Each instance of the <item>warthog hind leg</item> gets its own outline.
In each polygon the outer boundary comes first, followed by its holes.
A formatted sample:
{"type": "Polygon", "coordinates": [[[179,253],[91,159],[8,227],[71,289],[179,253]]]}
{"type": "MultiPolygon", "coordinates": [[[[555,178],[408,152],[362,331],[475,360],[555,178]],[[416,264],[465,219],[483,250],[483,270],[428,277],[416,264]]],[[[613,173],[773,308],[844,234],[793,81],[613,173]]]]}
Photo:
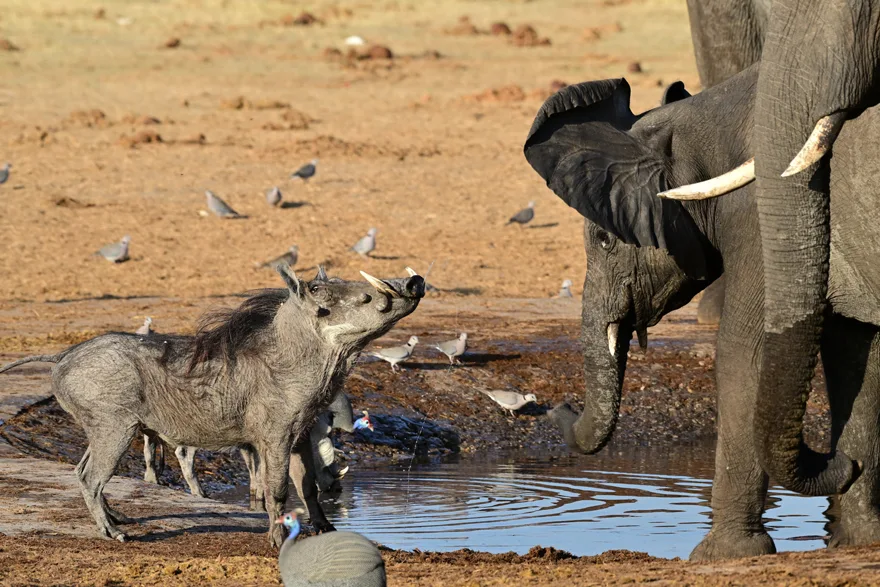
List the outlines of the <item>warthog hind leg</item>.
{"type": "Polygon", "coordinates": [[[178,460],[184,478],[190,489],[191,494],[201,497],[206,497],[195,474],[194,467],[194,460],[196,451],[196,447],[179,446],[175,448],[175,454],[178,460]]]}

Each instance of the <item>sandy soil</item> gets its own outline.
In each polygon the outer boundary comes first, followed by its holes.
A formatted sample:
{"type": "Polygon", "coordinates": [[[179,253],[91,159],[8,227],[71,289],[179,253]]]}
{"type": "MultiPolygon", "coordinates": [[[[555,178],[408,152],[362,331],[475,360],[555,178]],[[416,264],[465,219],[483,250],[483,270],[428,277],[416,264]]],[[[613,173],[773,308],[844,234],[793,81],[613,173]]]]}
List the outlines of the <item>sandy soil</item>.
{"type": "MultiPolygon", "coordinates": [[[[464,329],[471,333],[473,353],[461,368],[447,369],[440,357],[425,355],[414,368],[394,377],[379,363],[364,363],[349,386],[356,405],[391,414],[425,418],[461,430],[464,453],[498,447],[558,445],[559,439],[537,411],[514,420],[460,392],[480,385],[539,390],[543,408],[579,396],[578,301],[548,300],[565,277],[580,283],[585,265],[579,216],[548,191],[522,158],[521,146],[536,110],[558,83],[626,76],[633,87],[633,111],[655,106],[666,84],[681,78],[693,92],[698,88],[684,3],[676,0],[366,2],[177,0],[162,3],[107,0],[91,5],[54,0],[8,0],[0,16],[0,160],[13,162],[12,177],[0,189],[0,361],[61,348],[109,329],[132,330],[152,314],[160,331],[191,332],[197,314],[216,303],[234,304],[240,291],[278,284],[274,273],[254,266],[298,243],[303,271],[324,262],[332,272],[353,279],[361,268],[378,275],[400,275],[407,264],[423,272],[434,262],[430,281],[442,290],[379,345],[404,340],[411,332],[427,340],[443,340],[464,329]],[[353,34],[390,49],[392,59],[347,58],[343,40],[353,34]],[[248,218],[231,222],[205,215],[204,189],[211,189],[248,218]],[[131,261],[114,266],[91,253],[126,234],[132,237],[131,261]],[[366,260],[347,250],[371,225],[379,228],[379,246],[366,260]],[[538,202],[536,219],[529,227],[505,226],[506,219],[530,200],[538,202]],[[314,157],[320,158],[318,175],[307,184],[287,179],[290,172],[314,157]],[[536,29],[517,36],[534,46],[488,32],[493,22],[536,29]],[[267,207],[262,194],[275,184],[289,204],[281,209],[267,207]],[[297,24],[306,9],[318,22],[297,24]],[[489,432],[471,434],[478,422],[489,432]]],[[[619,552],[575,560],[539,549],[528,555],[386,553],[391,585],[498,585],[605,584],[650,581],[695,584],[874,584],[880,555],[867,549],[787,555],[704,566],[619,552]]],[[[278,584],[275,561],[261,532],[180,533],[162,540],[120,544],[42,533],[16,538],[0,535],[0,583],[14,585],[278,584]]],[[[618,442],[671,442],[709,438],[714,424],[712,330],[694,325],[693,309],[651,331],[665,342],[632,356],[618,436],[618,442]]],[[[25,407],[47,394],[46,368],[37,366],[4,376],[0,389],[0,420],[9,420],[23,438],[40,436],[51,413],[25,407]]],[[[63,461],[81,447],[71,426],[54,419],[56,435],[25,452],[63,461]]],[[[345,445],[352,453],[393,459],[395,455],[350,438],[345,445]]],[[[1,443],[0,458],[26,458],[15,447],[1,443]]],[[[812,403],[810,415],[821,425],[824,403],[812,403]]]]}

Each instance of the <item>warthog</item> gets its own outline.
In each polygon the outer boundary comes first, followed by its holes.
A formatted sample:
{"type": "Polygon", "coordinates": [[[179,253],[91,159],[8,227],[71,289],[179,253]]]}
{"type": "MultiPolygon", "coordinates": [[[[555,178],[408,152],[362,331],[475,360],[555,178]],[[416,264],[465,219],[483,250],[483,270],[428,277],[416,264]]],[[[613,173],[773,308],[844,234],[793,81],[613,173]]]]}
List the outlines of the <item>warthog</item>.
{"type": "MultiPolygon", "coordinates": [[[[340,392],[327,409],[320,415],[312,426],[309,434],[315,468],[314,473],[319,490],[324,491],[331,489],[337,479],[342,477],[347,466],[341,473],[336,463],[335,449],[329,435],[333,428],[352,432],[355,428],[350,401],[344,392],[340,392]]],[[[158,483],[158,477],[164,469],[164,449],[161,442],[152,432],[144,435],[145,482],[158,483]]],[[[193,495],[204,497],[204,492],[195,473],[194,458],[197,447],[178,446],[173,448],[184,478],[193,495]]],[[[260,490],[261,483],[257,477],[256,462],[249,448],[242,448],[241,452],[249,471],[250,508],[259,511],[265,511],[264,492],[260,490]]],[[[363,427],[371,426],[368,418],[362,418],[358,421],[363,423],[363,427]]]]}
{"type": "Polygon", "coordinates": [[[196,336],[140,336],[122,333],[107,333],[53,355],[28,357],[1,368],[0,372],[33,361],[52,362],[52,390],[60,405],[80,423],[90,442],[76,470],[86,504],[103,536],[124,541],[126,535],[116,526],[130,520],[109,507],[102,493],[122,455],[139,432],[154,434],[172,446],[196,446],[214,450],[246,446],[258,458],[268,514],[270,543],[280,547],[283,537],[278,520],[287,501],[289,469],[317,531],[334,530],[318,504],[309,434],[310,427],[342,389],[358,355],[369,342],[389,331],[397,321],[413,312],[424,294],[424,279],[410,270],[410,278],[381,280],[363,273],[369,283],[328,278],[322,270],[312,282],[303,281],[287,268],[278,269],[288,289],[267,290],[251,296],[236,309],[207,314],[196,336]]]}

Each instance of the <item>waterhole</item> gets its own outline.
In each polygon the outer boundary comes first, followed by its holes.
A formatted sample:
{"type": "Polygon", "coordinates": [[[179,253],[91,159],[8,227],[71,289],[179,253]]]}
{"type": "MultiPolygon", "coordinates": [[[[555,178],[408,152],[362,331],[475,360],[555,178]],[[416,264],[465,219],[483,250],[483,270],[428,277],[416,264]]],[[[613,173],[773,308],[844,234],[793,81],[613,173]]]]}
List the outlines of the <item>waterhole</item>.
{"type": "MultiPolygon", "coordinates": [[[[376,470],[353,470],[343,481],[342,493],[322,496],[325,512],[338,529],[355,530],[390,548],[429,551],[446,551],[464,548],[495,553],[513,551],[524,554],[532,545],[552,546],[579,555],[593,555],[612,549],[630,549],[664,557],[686,557],[710,528],[711,479],[713,468],[711,447],[673,447],[619,450],[591,457],[563,456],[552,460],[538,456],[512,455],[480,460],[469,459],[429,466],[398,467],[376,470]]],[[[765,521],[778,550],[809,550],[823,547],[826,499],[800,496],[777,487],[770,490],[765,521]]],[[[214,497],[237,503],[247,503],[246,491],[239,489],[214,497]]]]}

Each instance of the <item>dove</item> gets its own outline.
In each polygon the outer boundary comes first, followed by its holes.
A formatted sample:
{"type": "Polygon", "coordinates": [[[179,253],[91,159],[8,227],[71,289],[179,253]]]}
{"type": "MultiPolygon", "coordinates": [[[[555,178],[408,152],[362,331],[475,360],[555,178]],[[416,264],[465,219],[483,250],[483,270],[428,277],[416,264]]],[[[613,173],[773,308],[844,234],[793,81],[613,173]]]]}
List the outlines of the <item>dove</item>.
{"type": "Polygon", "coordinates": [[[229,218],[233,219],[242,218],[244,217],[234,210],[225,202],[217,196],[211,190],[206,190],[207,205],[210,211],[222,218],[229,218]]]}
{"type": "Polygon", "coordinates": [[[136,330],[135,334],[147,336],[153,333],[152,326],[153,319],[149,316],[145,318],[143,325],[136,330]]]}
{"type": "Polygon", "coordinates": [[[557,297],[562,298],[569,298],[573,297],[571,290],[572,280],[567,279],[562,282],[561,288],[557,296],[557,297]]]}
{"type": "Polygon", "coordinates": [[[298,246],[293,244],[288,251],[279,256],[258,266],[261,268],[267,268],[277,269],[279,266],[294,267],[298,260],[298,246]]]}
{"type": "Polygon", "coordinates": [[[312,177],[316,174],[316,167],[319,160],[316,158],[301,167],[296,171],[291,174],[291,179],[297,177],[301,178],[305,183],[312,177]]]}
{"type": "Polygon", "coordinates": [[[269,205],[274,206],[278,206],[282,201],[283,196],[279,188],[276,186],[270,190],[266,192],[266,200],[269,205]]]}
{"type": "Polygon", "coordinates": [[[94,255],[96,256],[100,256],[113,263],[121,263],[129,259],[128,253],[129,245],[131,240],[130,236],[126,235],[118,242],[106,245],[100,248],[94,255]]]}
{"type": "Polygon", "coordinates": [[[535,203],[534,201],[530,201],[525,209],[519,211],[508,220],[507,224],[517,223],[521,225],[524,225],[530,222],[534,217],[534,211],[535,203]]]}
{"type": "Polygon", "coordinates": [[[11,164],[7,162],[0,170],[0,184],[4,183],[9,179],[10,173],[11,164]]]}
{"type": "Polygon", "coordinates": [[[442,342],[433,347],[447,356],[450,360],[450,364],[454,364],[457,362],[457,358],[465,353],[467,349],[467,342],[468,334],[463,332],[457,339],[448,341],[442,342]]]}
{"type": "Polygon", "coordinates": [[[350,249],[363,256],[368,256],[376,248],[376,234],[378,232],[376,228],[370,228],[366,236],[363,237],[350,249]]]}
{"type": "Polygon", "coordinates": [[[386,587],[385,565],[378,548],[364,536],[351,531],[338,531],[326,533],[295,541],[301,530],[299,517],[305,514],[304,510],[299,508],[278,518],[275,523],[281,524],[287,529],[288,535],[281,547],[278,561],[281,578],[285,587],[386,587]]]}
{"type": "Polygon", "coordinates": [[[406,345],[381,349],[371,352],[370,354],[383,360],[391,364],[392,371],[400,370],[397,364],[408,359],[412,354],[414,348],[419,341],[418,336],[411,336],[406,345]]]}
{"type": "Polygon", "coordinates": [[[537,397],[533,394],[524,395],[515,392],[502,390],[479,390],[489,397],[504,409],[509,411],[512,415],[516,415],[517,411],[527,404],[533,402],[537,402],[537,397]]]}

